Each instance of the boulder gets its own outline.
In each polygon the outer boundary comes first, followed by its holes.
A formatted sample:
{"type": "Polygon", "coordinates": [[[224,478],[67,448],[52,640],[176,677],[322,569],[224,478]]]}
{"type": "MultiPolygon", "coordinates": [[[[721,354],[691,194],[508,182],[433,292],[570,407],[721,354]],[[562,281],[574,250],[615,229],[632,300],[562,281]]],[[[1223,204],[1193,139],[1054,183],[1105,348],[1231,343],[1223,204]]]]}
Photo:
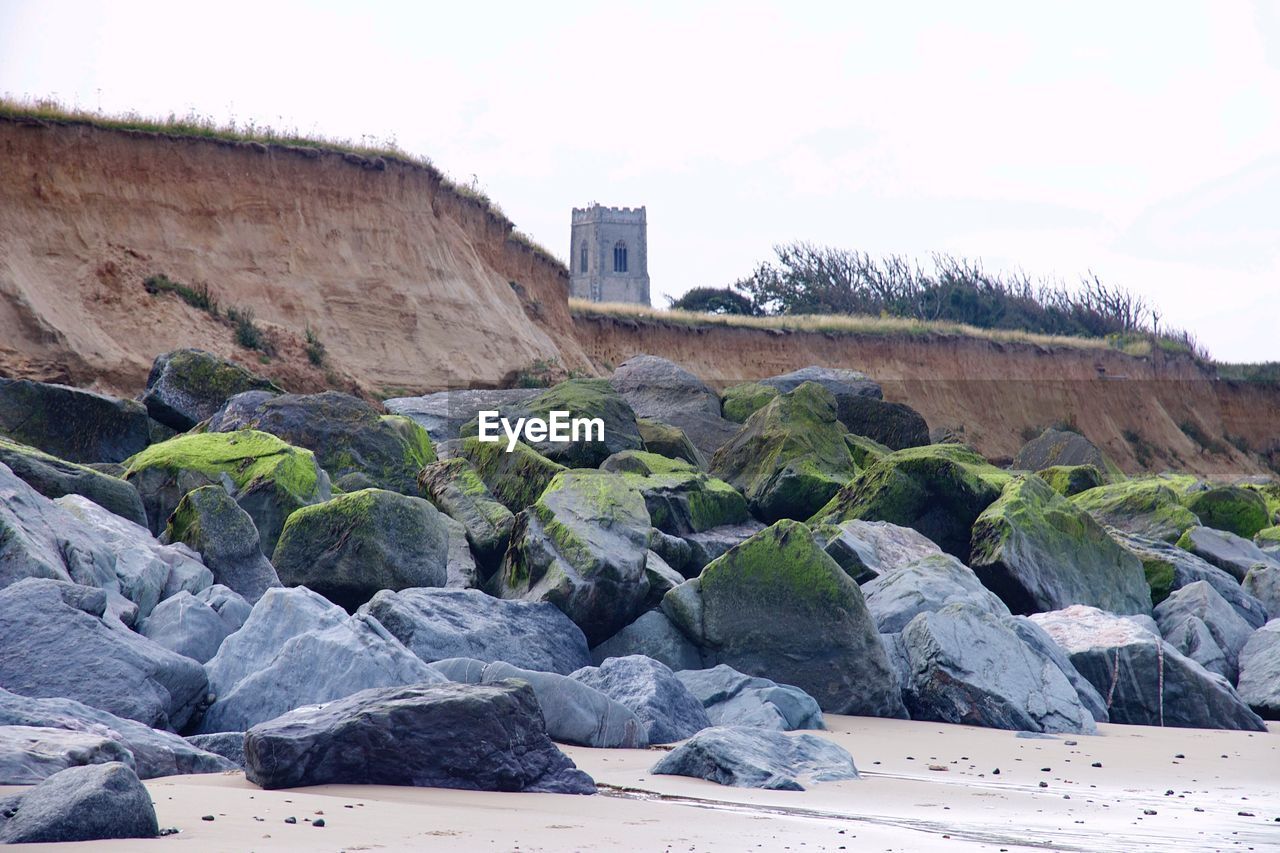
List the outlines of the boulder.
{"type": "Polygon", "coordinates": [[[913,529],[879,521],[847,520],[834,525],[822,525],[814,528],[815,537],[833,559],[858,583],[864,583],[872,579],[926,558],[943,553],[938,546],[913,529]]]}
{"type": "Polygon", "coordinates": [[[1058,611],[1033,615],[1030,619],[1041,626],[1068,655],[1073,665],[1107,700],[1111,723],[1264,731],[1264,724],[1244,703],[1225,679],[1204,669],[1135,620],[1110,614],[1092,607],[1077,605],[1058,611]]]}
{"type": "Polygon", "coordinates": [[[895,680],[861,591],[849,576],[815,543],[809,528],[800,523],[784,519],[710,563],[698,577],[667,593],[661,608],[711,663],[725,663],[743,672],[793,684],[811,694],[826,712],[877,716],[901,716],[902,708],[895,680]]]}
{"type": "Polygon", "coordinates": [[[442,513],[440,517],[446,528],[448,540],[445,587],[456,589],[466,589],[481,588],[483,580],[483,576],[468,542],[466,529],[461,523],[442,513]]]}
{"type": "Polygon", "coordinates": [[[133,769],[133,756],[124,746],[106,736],[64,729],[8,725],[0,727],[0,785],[27,785],[34,784],[68,767],[119,762],[133,769]]]}
{"type": "Polygon", "coordinates": [[[1254,538],[1254,543],[1260,548],[1269,556],[1276,560],[1280,560],[1280,525],[1265,528],[1257,533],[1254,538]]]}
{"type": "Polygon", "coordinates": [[[27,579],[0,590],[0,635],[6,639],[0,646],[0,687],[25,696],[72,698],[99,709],[158,728],[182,729],[197,712],[206,695],[207,681],[202,666],[126,629],[113,627],[102,619],[106,609],[106,594],[101,590],[48,579],[27,579]]]}
{"type": "Polygon", "coordinates": [[[19,379],[0,378],[0,434],[72,463],[120,462],[146,447],[151,441],[151,421],[144,406],[136,401],[120,399],[78,388],[19,379]]]}
{"type": "Polygon", "coordinates": [[[451,681],[473,684],[501,684],[512,680],[526,682],[532,687],[545,720],[547,733],[554,741],[598,748],[641,748],[647,745],[646,725],[633,711],[594,688],[563,675],[518,668],[502,662],[486,663],[472,659],[456,658],[435,663],[431,667],[451,681]]]}
{"type": "Polygon", "coordinates": [[[746,501],[741,494],[726,482],[708,476],[688,463],[644,451],[625,451],[608,457],[600,466],[602,470],[621,474],[642,493],[653,526],[666,533],[678,536],[701,532],[726,525],[742,523],[749,518],[746,501]]]}
{"type": "Polygon", "coordinates": [[[817,523],[837,523],[847,520],[885,521],[914,529],[945,551],[963,560],[968,559],[970,552],[970,531],[979,514],[998,499],[1010,475],[990,465],[978,454],[964,446],[946,444],[912,448],[894,452],[872,465],[844,486],[813,518],[817,523]]]}
{"type": "Polygon", "coordinates": [[[1239,695],[1255,712],[1268,719],[1275,720],[1280,719],[1280,618],[1271,621],[1253,633],[1239,654],[1239,695]]]}
{"type": "Polygon", "coordinates": [[[1203,620],[1195,616],[1188,616],[1170,627],[1167,632],[1162,632],[1165,642],[1190,659],[1201,665],[1204,669],[1229,681],[1234,679],[1235,669],[1203,620]]]}
{"type": "Polygon", "coordinates": [[[536,388],[497,389],[462,389],[439,392],[418,397],[391,398],[384,401],[384,406],[391,412],[409,417],[425,429],[436,443],[459,438],[463,426],[476,419],[481,410],[512,410],[541,392],[536,388]]]}
{"type": "Polygon", "coordinates": [[[195,594],[196,598],[211,607],[228,626],[231,632],[239,630],[252,612],[252,605],[243,597],[228,587],[220,584],[216,584],[195,594]]]}
{"type": "Polygon", "coordinates": [[[90,841],[116,839],[155,838],[160,832],[150,795],[133,770],[123,763],[112,762],[70,768],[54,774],[28,790],[16,795],[0,798],[0,843],[13,844],[90,841]]]}
{"type": "Polygon", "coordinates": [[[836,744],[813,735],[804,734],[792,736],[758,728],[734,727],[716,727],[703,730],[662,758],[651,770],[652,774],[686,776],[705,779],[724,785],[775,790],[804,791],[804,785],[819,782],[851,780],[859,778],[853,759],[846,750],[836,744]]]}
{"type": "Polygon", "coordinates": [[[535,503],[551,481],[560,473],[567,470],[564,466],[551,461],[519,441],[509,453],[504,444],[493,442],[480,442],[478,438],[470,437],[462,441],[458,455],[470,462],[485,485],[496,499],[512,513],[517,513],[535,503]]]}
{"type": "Polygon", "coordinates": [[[862,586],[868,609],[880,633],[899,633],[920,613],[935,612],[953,603],[964,603],[980,611],[996,617],[1007,616],[1010,612],[1000,598],[985,588],[974,572],[950,555],[938,553],[924,558],[871,580],[862,586]]]}
{"type": "Polygon", "coordinates": [[[1036,472],[1052,489],[1065,497],[1071,497],[1082,492],[1105,485],[1105,480],[1101,471],[1093,465],[1060,465],[1041,469],[1036,472]]]}
{"type": "Polygon", "coordinates": [[[104,739],[120,744],[131,756],[129,761],[141,778],[146,779],[173,775],[223,772],[233,767],[217,755],[206,752],[173,733],[152,728],[146,724],[114,715],[71,699],[59,698],[32,698],[0,689],[0,726],[37,727],[43,729],[58,729],[104,739]]]}
{"type": "Polygon", "coordinates": [[[1254,490],[1238,486],[1218,486],[1189,494],[1184,501],[1186,507],[1197,516],[1203,526],[1229,532],[1250,540],[1262,530],[1271,525],[1270,514],[1267,504],[1262,495],[1254,490]]]}
{"type": "Polygon", "coordinates": [[[998,594],[1013,612],[1024,614],[1060,609],[1073,604],[1085,604],[1122,614],[1151,612],[1151,600],[1141,561],[1120,546],[1093,517],[1054,491],[1037,476],[1017,478],[1008,485],[999,500],[985,509],[973,525],[971,566],[984,585],[998,594]]]}
{"type": "Polygon", "coordinates": [[[776,398],[780,393],[776,387],[755,382],[747,382],[728,387],[722,392],[722,414],[725,419],[739,424],[743,423],[753,414],[776,398]]]}
{"type": "Polygon", "coordinates": [[[443,587],[447,578],[448,532],[440,512],[426,500],[380,489],[368,489],[336,496],[330,500],[302,508],[289,515],[271,561],[284,585],[306,586],[351,611],[373,597],[380,589],[398,590],[415,587],[443,587]]]}
{"type": "Polygon", "coordinates": [[[1103,524],[1132,534],[1174,543],[1186,529],[1199,523],[1195,515],[1182,504],[1178,494],[1165,479],[1147,478],[1122,481],[1081,492],[1071,497],[1071,501],[1103,524]]]}
{"type": "MultiPolygon", "coordinates": [[[[700,453],[708,457],[737,432],[737,425],[722,418],[720,399],[716,392],[690,372],[669,360],[649,355],[638,355],[628,359],[616,368],[609,381],[611,385],[627,402],[638,417],[662,422],[681,430],[700,453]]],[[[696,464],[696,459],[687,459],[696,464]]]]}
{"type": "Polygon", "coordinates": [[[902,631],[901,641],[906,660],[903,699],[913,719],[1035,732],[1097,733],[1094,717],[1082,704],[1075,688],[1057,666],[1034,652],[1001,617],[961,601],[936,611],[918,613],[902,631]]]}
{"type": "Polygon", "coordinates": [[[204,563],[211,571],[215,582],[233,590],[250,603],[256,602],[267,589],[282,585],[275,569],[262,552],[259,532],[253,520],[221,485],[209,485],[194,489],[183,496],[168,520],[160,541],[167,543],[181,542],[200,554],[204,563]]]}
{"type": "Polygon", "coordinates": [[[702,666],[701,653],[661,611],[651,609],[612,637],[591,649],[591,658],[596,665],[602,665],[607,659],[634,655],[644,655],[664,664],[673,670],[697,669],[702,666]]]}
{"type": "Polygon", "coordinates": [[[141,401],[153,419],[177,431],[184,432],[214,415],[229,398],[246,391],[259,390],[278,394],[282,391],[268,380],[255,375],[238,364],[198,349],[181,349],[158,356],[152,366],[141,401]]]}
{"type": "Polygon", "coordinates": [[[512,512],[494,497],[469,461],[464,458],[453,458],[428,465],[421,470],[417,480],[420,493],[434,504],[438,509],[464,525],[467,539],[477,559],[491,570],[501,558],[507,547],[515,520],[512,512]]]}
{"type": "Polygon", "coordinates": [[[816,700],[798,687],[777,683],[769,679],[749,676],[722,664],[709,669],[677,671],[676,676],[703,705],[712,724],[716,726],[741,726],[765,728],[780,731],[825,728],[822,712],[816,700]]]}
{"type": "MultiPolygon", "coordinates": [[[[528,442],[532,449],[553,462],[572,468],[596,468],[608,455],[625,450],[639,450],[643,447],[636,420],[636,414],[621,395],[605,379],[570,379],[545,390],[513,407],[502,409],[500,415],[509,419],[537,417],[548,420],[552,411],[568,412],[568,419],[599,419],[603,425],[603,440],[599,439],[595,430],[584,430],[577,439],[566,442],[546,440],[528,442]]],[[[501,450],[505,453],[507,438],[499,428],[501,450]]],[[[477,435],[469,423],[463,430],[464,435],[477,435]]]]}
{"type": "Polygon", "coordinates": [[[709,472],[743,493],[754,516],[767,523],[783,518],[805,519],[822,507],[858,471],[844,438],[844,427],[838,420],[834,397],[819,385],[811,384],[783,394],[750,417],[736,435],[715,453],[709,472]]]}
{"type": "Polygon", "coordinates": [[[1096,722],[1110,722],[1105,700],[1085,677],[1079,673],[1064,651],[1044,629],[1027,617],[1010,615],[1001,619],[1043,662],[1045,666],[1053,665],[1065,676],[1075,690],[1081,703],[1090,713],[1096,722]]]}
{"type": "Polygon", "coordinates": [[[248,406],[229,406],[218,413],[210,423],[210,431],[227,432],[248,428],[272,434],[290,445],[311,450],[322,467],[335,482],[352,474],[362,475],[372,486],[411,495],[417,495],[416,475],[422,467],[436,460],[433,444],[426,430],[409,418],[398,414],[382,414],[367,402],[334,390],[315,394],[254,395],[257,404],[247,411],[248,406]]]}
{"type": "Polygon", "coordinates": [[[244,732],[221,732],[212,734],[192,735],[187,738],[193,747],[221,757],[236,768],[245,769],[246,761],[244,749],[244,732]]]}
{"type": "Polygon", "coordinates": [[[875,399],[882,399],[882,392],[879,385],[861,372],[849,369],[811,366],[780,375],[759,380],[759,384],[774,388],[783,394],[793,391],[805,382],[813,382],[823,387],[838,400],[847,397],[867,397],[875,399]]]}
{"type": "Polygon", "coordinates": [[[537,700],[528,684],[506,683],[481,685],[448,683],[371,689],[325,705],[302,708],[250,729],[245,735],[246,777],[266,790],[325,784],[367,784],[454,788],[469,790],[591,794],[596,786],[546,735],[537,700]]]}
{"type": "Polygon", "coordinates": [[[599,666],[585,667],[571,674],[571,678],[595,689],[632,711],[644,724],[647,743],[664,744],[685,739],[711,724],[701,701],[693,695],[665,664],[641,655],[610,658],[599,666]]]}
{"type": "Polygon", "coordinates": [[[222,642],[233,630],[214,609],[188,592],[181,592],[163,601],[138,626],[139,633],[163,647],[204,664],[215,655],[222,642]]]}
{"type": "Polygon", "coordinates": [[[1142,561],[1154,604],[1158,605],[1174,591],[1188,584],[1202,580],[1210,584],[1253,627],[1259,627],[1267,621],[1268,610],[1261,602],[1242,587],[1231,575],[1189,552],[1163,541],[1127,534],[1112,528],[1111,532],[1116,541],[1142,561]]]}
{"type": "Polygon", "coordinates": [[[862,395],[845,395],[837,397],[837,417],[850,433],[870,439],[892,450],[928,445],[930,441],[928,425],[923,417],[911,407],[901,403],[885,401],[874,397],[862,395]]]}
{"type": "Polygon", "coordinates": [[[582,629],[589,643],[601,642],[635,619],[649,592],[645,568],[651,524],[642,494],[621,475],[590,470],[569,470],[557,475],[530,509],[519,514],[503,564],[490,583],[499,598],[552,602],[582,629]]]}
{"type": "MultiPolygon", "coordinates": [[[[637,425],[645,451],[674,459],[686,461],[700,470],[705,470],[708,466],[708,459],[689,438],[681,428],[659,421],[638,416],[637,425]]],[[[726,424],[726,431],[731,430],[725,440],[736,434],[737,428],[726,424]]]]}
{"type": "Polygon", "coordinates": [[[1046,429],[1037,437],[1027,442],[1016,454],[1011,467],[1016,470],[1035,471],[1056,467],[1091,466],[1108,480],[1123,480],[1123,475],[1115,464],[1094,444],[1078,432],[1051,427],[1046,429]]]}
{"type": "Polygon", "coordinates": [[[565,675],[590,664],[591,658],[583,632],[561,611],[548,602],[500,600],[476,590],[433,589],[407,589],[399,592],[379,591],[359,612],[375,619],[419,658],[428,663],[451,658],[468,658],[488,662],[502,661],[524,669],[554,672],[565,675]]]}
{"type": "Polygon", "coordinates": [[[42,495],[52,499],[74,494],[83,496],[113,513],[133,522],[146,525],[146,518],[141,499],[134,487],[123,480],[82,465],[67,462],[35,449],[0,438],[0,463],[9,467],[12,472],[42,495]]]}
{"type": "MultiPolygon", "coordinates": [[[[1267,615],[1274,615],[1280,618],[1280,562],[1255,565],[1248,571],[1242,583],[1243,592],[1259,602],[1267,615]]],[[[1251,625],[1256,628],[1261,626],[1249,619],[1251,625]]]]}
{"type": "Polygon", "coordinates": [[[1251,541],[1229,532],[1200,526],[1187,529],[1177,541],[1178,546],[1228,573],[1241,583],[1255,565],[1280,565],[1280,562],[1274,561],[1251,541]]]}
{"type": "MultiPolygon", "coordinates": [[[[688,559],[680,569],[686,576],[696,575],[709,563],[742,542],[765,529],[765,525],[752,519],[740,523],[722,526],[698,533],[688,534],[681,538],[689,545],[688,559]]],[[[664,553],[664,558],[674,566],[677,563],[664,553]]]]}
{"type": "MultiPolygon", "coordinates": [[[[1254,629],[1207,581],[1196,581],[1177,590],[1155,608],[1154,614],[1162,635],[1176,647],[1180,646],[1170,638],[1181,624],[1191,619],[1197,620],[1205,626],[1225,658],[1226,670],[1222,674],[1234,683],[1236,679],[1239,653],[1254,629]]],[[[1187,649],[1178,649],[1194,659],[1199,659],[1187,649]]]]}
{"type": "Polygon", "coordinates": [[[253,520],[259,532],[264,553],[273,551],[286,518],[300,507],[330,499],[330,482],[309,450],[295,448],[266,433],[248,430],[238,432],[183,435],[150,447],[128,460],[126,477],[141,493],[152,533],[159,535],[184,495],[200,486],[221,484],[253,520]]]}
{"type": "Polygon", "coordinates": [[[209,666],[211,684],[227,684],[224,656],[248,646],[255,664],[248,674],[223,688],[200,722],[198,733],[242,731],[302,705],[333,701],[371,687],[381,687],[440,681],[440,676],[411,652],[374,619],[360,613],[351,617],[323,611],[316,621],[337,623],[297,633],[271,650],[264,641],[270,640],[270,629],[262,630],[257,613],[276,591],[272,590],[261,600],[244,628],[226,640],[209,666]],[[232,642],[245,632],[249,635],[243,642],[232,642]],[[260,668],[255,662],[265,660],[260,668]]]}

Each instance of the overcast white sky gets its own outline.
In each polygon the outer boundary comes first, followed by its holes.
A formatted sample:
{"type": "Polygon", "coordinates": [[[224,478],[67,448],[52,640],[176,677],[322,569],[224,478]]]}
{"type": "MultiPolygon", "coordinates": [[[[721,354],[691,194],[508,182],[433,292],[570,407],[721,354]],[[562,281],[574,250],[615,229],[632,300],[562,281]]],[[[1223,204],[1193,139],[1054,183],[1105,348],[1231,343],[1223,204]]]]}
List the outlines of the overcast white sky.
{"type": "Polygon", "coordinates": [[[647,206],[654,302],[697,285],[723,285],[745,274],[779,242],[800,238],[873,252],[926,256],[938,250],[1072,280],[1089,269],[1162,305],[1166,324],[1188,327],[1222,360],[1280,360],[1280,4],[1271,2],[859,3],[383,2],[68,2],[0,0],[0,93],[57,97],[84,107],[161,114],[189,112],[349,138],[393,139],[466,183],[474,177],[518,225],[563,258],[567,255],[570,207],[590,203],[647,206]]]}

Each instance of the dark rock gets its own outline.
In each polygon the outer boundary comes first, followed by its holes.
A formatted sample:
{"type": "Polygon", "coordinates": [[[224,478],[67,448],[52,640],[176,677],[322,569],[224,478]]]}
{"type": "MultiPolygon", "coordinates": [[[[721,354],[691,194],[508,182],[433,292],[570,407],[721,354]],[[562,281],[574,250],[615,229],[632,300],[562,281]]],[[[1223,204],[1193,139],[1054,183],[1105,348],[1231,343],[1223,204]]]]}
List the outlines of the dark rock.
{"type": "Polygon", "coordinates": [[[703,730],[662,758],[651,770],[652,774],[686,776],[705,779],[724,785],[775,790],[802,791],[806,783],[859,779],[853,759],[841,746],[813,735],[790,736],[760,728],[717,727],[703,730]]]}
{"type": "MultiPolygon", "coordinates": [[[[748,520],[739,524],[727,525],[682,537],[689,547],[688,562],[680,569],[686,577],[698,574],[705,566],[737,545],[765,529],[765,525],[755,520],[748,520]]],[[[664,554],[664,558],[672,565],[677,565],[664,554]]]]}
{"type": "Polygon", "coordinates": [[[493,496],[513,513],[517,513],[535,503],[553,479],[567,468],[544,457],[523,443],[517,443],[510,453],[504,444],[493,442],[482,442],[473,437],[462,441],[457,455],[469,461],[493,496]]]}
{"type": "Polygon", "coordinates": [[[1031,616],[1066,652],[1079,672],[1107,699],[1110,718],[1114,723],[1264,731],[1262,720],[1247,707],[1227,681],[1183,655],[1136,620],[1110,614],[1091,607],[1078,605],[1059,611],[1031,616]]]}
{"type": "Polygon", "coordinates": [[[158,728],[183,728],[206,698],[207,682],[203,668],[193,660],[174,653],[130,631],[109,626],[102,618],[107,603],[103,591],[47,579],[27,579],[0,590],[0,635],[6,638],[0,646],[0,687],[25,696],[72,698],[99,709],[158,728]]]}
{"type": "Polygon", "coordinates": [[[649,549],[657,554],[671,567],[686,577],[696,575],[701,569],[701,564],[693,568],[693,549],[691,543],[685,539],[665,533],[653,527],[650,532],[649,549]]]}
{"type": "Polygon", "coordinates": [[[456,589],[479,589],[483,583],[483,576],[467,539],[466,528],[459,522],[447,515],[440,514],[447,530],[448,540],[445,587],[456,589]]]}
{"type": "Polygon", "coordinates": [[[469,790],[594,794],[595,786],[547,737],[535,695],[527,684],[507,683],[488,685],[452,684],[418,685],[368,690],[323,706],[300,709],[250,729],[246,736],[247,779],[264,788],[273,789],[323,784],[374,784],[456,788],[469,790]]]}
{"type": "Polygon", "coordinates": [[[741,671],[795,685],[814,696],[826,712],[899,717],[903,712],[895,680],[859,587],[814,541],[809,528],[798,522],[784,520],[761,532],[708,565],[699,577],[667,593],[661,606],[668,617],[699,648],[708,662],[727,664],[741,671]]]}
{"type": "Polygon", "coordinates": [[[1124,549],[1087,513],[1057,493],[1038,477],[1031,476],[1011,481],[999,500],[984,510],[973,525],[971,566],[985,585],[999,595],[1013,612],[1025,614],[1059,609],[1074,604],[1086,604],[1117,613],[1150,613],[1150,594],[1140,561],[1124,549]]]}
{"type": "Polygon", "coordinates": [[[661,662],[673,670],[697,669],[702,666],[701,656],[697,649],[670,621],[661,611],[648,611],[609,639],[591,649],[592,660],[598,665],[611,658],[633,655],[643,655],[661,662]]]}
{"type": "Polygon", "coordinates": [[[641,494],[623,476],[600,471],[568,470],[557,476],[530,509],[519,514],[510,547],[490,585],[501,598],[549,601],[567,614],[583,631],[589,643],[606,640],[636,617],[649,592],[645,568],[651,522],[641,494]]]}
{"type": "Polygon", "coordinates": [[[253,374],[240,365],[199,349],[181,349],[158,356],[153,365],[141,400],[152,418],[181,433],[214,415],[226,400],[242,392],[254,390],[280,393],[280,389],[268,380],[253,374]]]}
{"type": "Polygon", "coordinates": [[[645,656],[633,655],[608,659],[598,667],[585,667],[570,675],[573,679],[594,688],[635,713],[645,726],[647,743],[664,744],[684,739],[711,725],[701,701],[691,693],[666,665],[645,656]]]}
{"type": "Polygon", "coordinates": [[[197,748],[220,756],[236,767],[243,769],[246,765],[243,732],[220,732],[220,733],[192,735],[187,738],[191,745],[197,748]]]}
{"type": "Polygon", "coordinates": [[[907,661],[903,698],[913,719],[973,725],[1019,731],[1091,733],[1097,732],[1093,714],[1082,705],[1077,692],[1058,667],[1036,654],[1000,617],[962,602],[917,615],[902,631],[902,645],[907,661]]]}
{"type": "Polygon", "coordinates": [[[113,762],[69,768],[53,775],[23,793],[0,800],[0,843],[10,844],[88,841],[156,837],[159,833],[156,815],[148,792],[131,768],[122,763],[113,762]]]}
{"type": "Polygon", "coordinates": [[[744,726],[786,731],[801,729],[825,729],[822,712],[816,700],[798,687],[777,683],[769,679],[749,676],[723,664],[709,669],[677,671],[676,676],[703,705],[712,724],[718,726],[744,726]]]}
{"type": "Polygon", "coordinates": [[[1081,703],[1090,713],[1096,722],[1110,722],[1105,700],[1094,687],[1074,666],[1065,652],[1042,627],[1024,616],[1006,616],[1002,621],[1039,657],[1049,665],[1055,666],[1067,679],[1076,691],[1081,703]]]}
{"type": "MultiPolygon", "coordinates": [[[[686,461],[700,470],[705,470],[708,466],[708,457],[700,451],[681,428],[652,419],[637,417],[637,424],[645,451],[664,456],[668,458],[686,461]]],[[[730,438],[738,430],[730,424],[726,424],[725,430],[733,429],[725,438],[730,438]]]]}
{"type": "Polygon", "coordinates": [[[1237,486],[1218,486],[1189,494],[1185,500],[1186,507],[1196,515],[1204,526],[1229,532],[1249,540],[1271,524],[1271,516],[1266,502],[1261,494],[1254,490],[1237,486]]]}
{"type": "Polygon", "coordinates": [[[84,466],[64,461],[35,449],[0,438],[0,463],[7,465],[13,473],[46,497],[52,499],[71,494],[81,495],[119,516],[142,525],[147,523],[141,499],[134,487],[123,480],[84,466]]]}
{"type": "Polygon", "coordinates": [[[1091,466],[1111,479],[1118,479],[1119,470],[1096,445],[1077,432],[1049,427],[1036,438],[1023,445],[1013,460],[1012,468],[1024,471],[1038,471],[1057,466],[1091,466]]]}
{"type": "Polygon", "coordinates": [[[367,478],[367,485],[411,495],[417,495],[416,475],[422,467],[437,459],[429,434],[411,419],[399,414],[380,414],[373,406],[353,396],[334,391],[326,391],[318,394],[268,396],[254,395],[251,411],[248,405],[236,406],[237,396],[210,423],[210,431],[225,432],[248,428],[276,435],[288,444],[313,451],[320,465],[334,482],[353,474],[367,478]]]}
{"type": "Polygon", "coordinates": [[[487,662],[502,661],[521,668],[553,672],[566,675],[590,663],[590,655],[582,631],[554,605],[544,602],[500,600],[475,590],[429,589],[409,589],[398,592],[381,590],[359,611],[373,617],[423,661],[431,662],[453,658],[469,658],[487,662]]]}
{"type": "Polygon", "coordinates": [[[290,586],[304,585],[351,611],[373,597],[380,590],[398,590],[416,587],[443,587],[447,579],[448,532],[440,512],[426,500],[380,489],[372,489],[336,496],[331,500],[299,509],[288,517],[271,560],[282,582],[290,586]]]}
{"type": "Polygon", "coordinates": [[[161,541],[166,543],[181,542],[196,551],[213,574],[215,582],[235,591],[250,603],[256,602],[267,589],[280,586],[280,580],[274,568],[262,552],[259,532],[252,519],[220,484],[196,488],[183,496],[167,522],[161,541]]]}
{"type": "Polygon", "coordinates": [[[837,398],[837,416],[850,433],[871,439],[893,450],[926,445],[930,443],[928,424],[917,411],[902,403],[890,402],[864,395],[842,395],[837,398]]]}
{"type": "MultiPolygon", "coordinates": [[[[1267,615],[1274,614],[1280,618],[1280,559],[1274,563],[1254,565],[1247,573],[1242,584],[1244,593],[1261,604],[1267,615]]],[[[1249,620],[1255,628],[1261,626],[1249,620]]]]}
{"type": "Polygon", "coordinates": [[[22,443],[39,449],[60,459],[76,463],[120,462],[150,444],[149,420],[145,407],[139,403],[68,386],[17,379],[0,379],[0,433],[22,443]]]}
{"type": "Polygon", "coordinates": [[[1009,610],[999,598],[984,587],[974,572],[950,555],[938,553],[879,576],[862,586],[868,609],[881,633],[901,632],[913,618],[920,613],[937,611],[950,604],[962,602],[995,617],[1009,615],[1009,610]]]}
{"type": "Polygon", "coordinates": [[[602,463],[601,470],[621,474],[643,495],[653,526],[666,533],[679,536],[748,521],[747,502],[740,493],[724,481],[709,477],[688,463],[642,451],[625,451],[611,456],[602,463]]]}
{"type": "Polygon", "coordinates": [[[1085,491],[1105,485],[1105,479],[1101,471],[1093,465],[1060,465],[1042,469],[1036,472],[1052,489],[1065,497],[1070,497],[1085,491]]]}
{"type": "Polygon", "coordinates": [[[477,559],[491,571],[505,552],[515,520],[513,513],[493,496],[469,461],[464,458],[451,458],[424,467],[418,477],[418,486],[423,496],[427,498],[439,509],[462,524],[466,531],[467,539],[477,559]]]}
{"type": "Polygon", "coordinates": [[[472,659],[456,658],[432,664],[433,668],[451,681],[473,684],[502,684],[512,680],[526,682],[532,687],[545,720],[547,734],[555,741],[597,748],[640,748],[647,745],[646,724],[630,709],[591,686],[559,674],[521,669],[502,662],[486,663],[472,659]]]}

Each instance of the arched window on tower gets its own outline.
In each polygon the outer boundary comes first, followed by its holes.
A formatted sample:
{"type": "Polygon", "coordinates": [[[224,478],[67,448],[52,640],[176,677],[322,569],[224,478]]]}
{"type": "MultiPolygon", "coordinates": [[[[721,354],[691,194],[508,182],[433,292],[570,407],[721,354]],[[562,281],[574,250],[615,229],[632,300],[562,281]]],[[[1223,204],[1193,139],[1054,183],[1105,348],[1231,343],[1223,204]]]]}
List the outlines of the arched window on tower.
{"type": "Polygon", "coordinates": [[[625,242],[620,240],[615,244],[614,251],[614,272],[626,273],[628,268],[627,247],[625,242]]]}
{"type": "Polygon", "coordinates": [[[580,265],[579,263],[580,272],[585,273],[588,271],[588,247],[586,242],[583,242],[580,246],[580,265]]]}

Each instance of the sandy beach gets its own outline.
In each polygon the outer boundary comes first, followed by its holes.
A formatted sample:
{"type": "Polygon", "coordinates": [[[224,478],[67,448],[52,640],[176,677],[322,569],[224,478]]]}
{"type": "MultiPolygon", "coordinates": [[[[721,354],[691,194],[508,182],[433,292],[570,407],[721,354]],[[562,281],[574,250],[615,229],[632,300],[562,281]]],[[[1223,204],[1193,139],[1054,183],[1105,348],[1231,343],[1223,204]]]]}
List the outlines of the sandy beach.
{"type": "Polygon", "coordinates": [[[1151,850],[1280,850],[1280,735],[1102,724],[1100,736],[1019,737],[1013,732],[920,722],[829,716],[827,735],[854,754],[862,780],[813,785],[804,793],[736,789],[694,779],[649,775],[657,750],[564,749],[601,785],[600,795],[585,797],[366,786],[325,786],[264,792],[236,773],[148,780],[161,826],[179,831],[155,841],[95,842],[94,850],[182,849],[192,851],[349,850],[618,850],[727,851],[750,850],[835,851],[1008,850],[1134,851],[1151,850]]]}

